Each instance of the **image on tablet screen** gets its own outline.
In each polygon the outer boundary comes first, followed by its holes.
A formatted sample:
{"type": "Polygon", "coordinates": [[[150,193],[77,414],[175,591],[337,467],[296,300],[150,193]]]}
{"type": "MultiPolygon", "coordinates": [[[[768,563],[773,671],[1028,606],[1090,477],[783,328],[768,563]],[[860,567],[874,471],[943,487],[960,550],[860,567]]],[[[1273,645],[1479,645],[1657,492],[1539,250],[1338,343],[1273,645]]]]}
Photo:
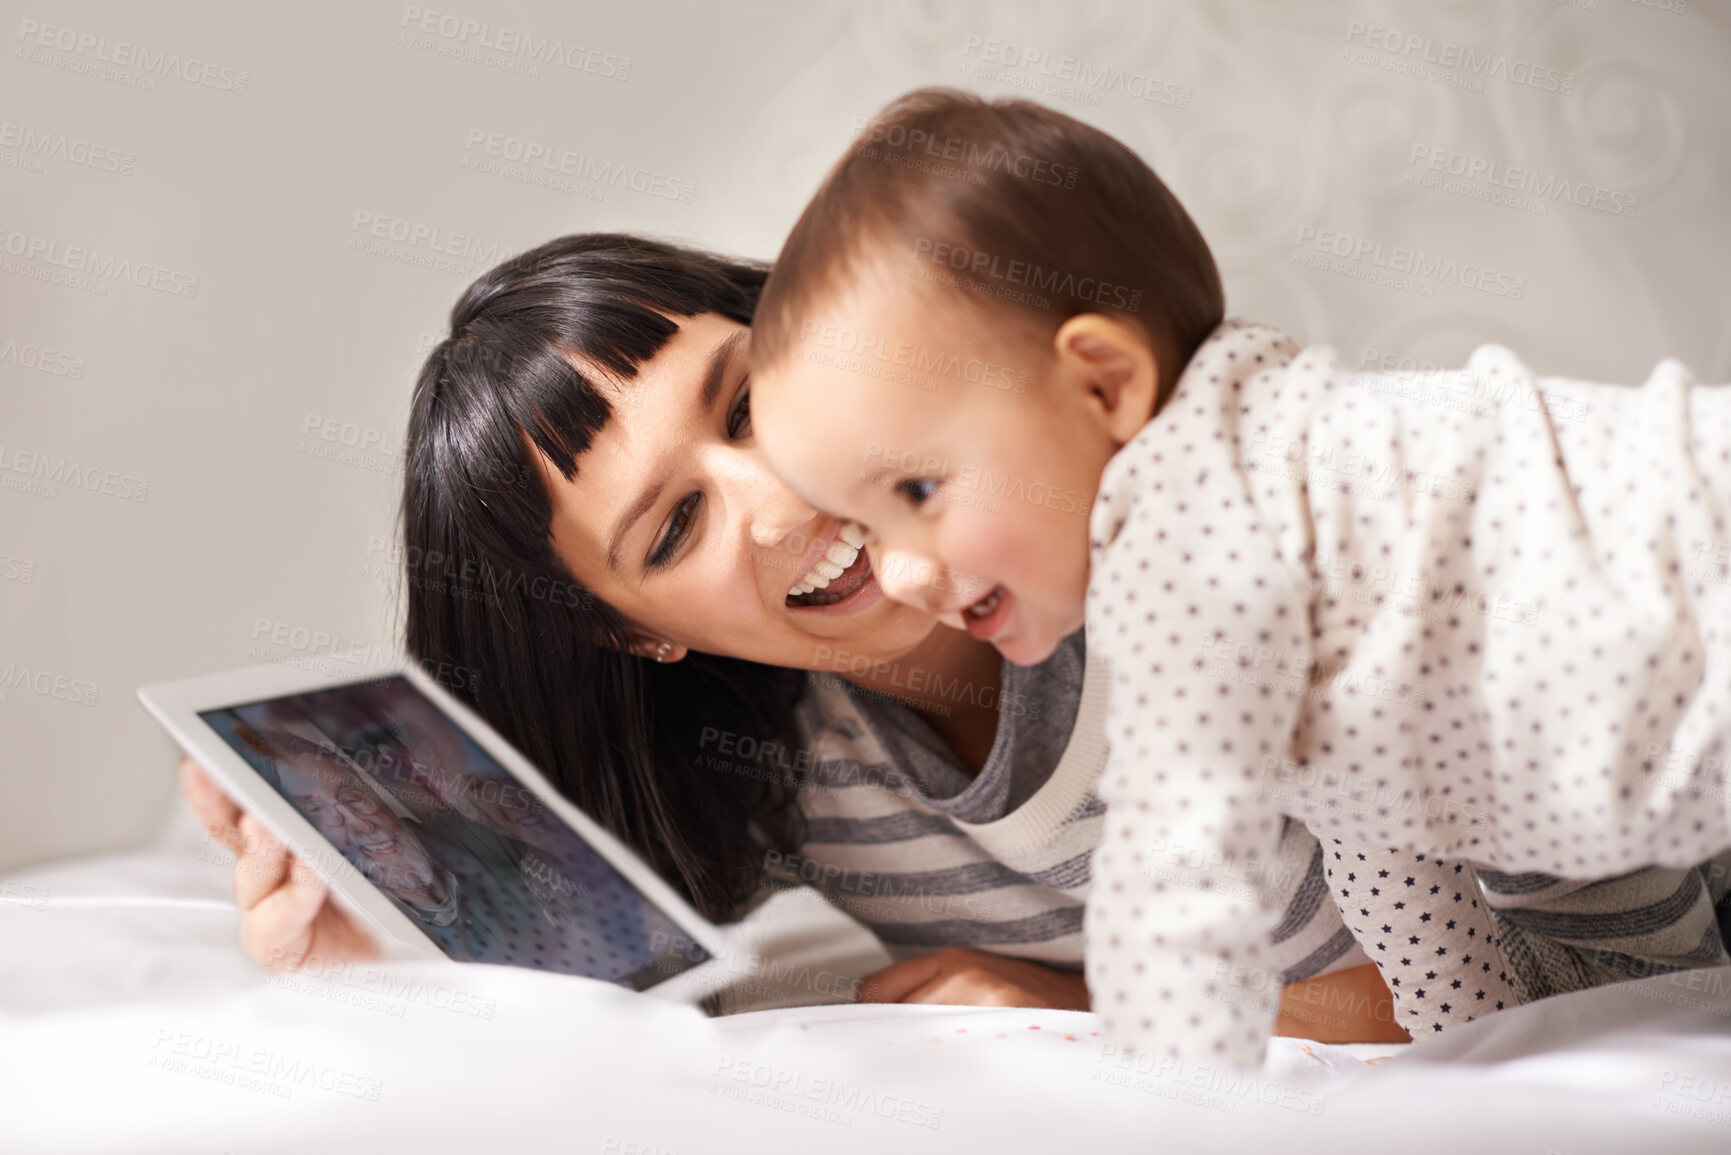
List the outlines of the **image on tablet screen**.
{"type": "Polygon", "coordinates": [[[200,713],[201,717],[340,852],[453,960],[528,967],[595,978],[643,991],[709,957],[665,914],[471,739],[406,678],[392,677],[200,713]]]}

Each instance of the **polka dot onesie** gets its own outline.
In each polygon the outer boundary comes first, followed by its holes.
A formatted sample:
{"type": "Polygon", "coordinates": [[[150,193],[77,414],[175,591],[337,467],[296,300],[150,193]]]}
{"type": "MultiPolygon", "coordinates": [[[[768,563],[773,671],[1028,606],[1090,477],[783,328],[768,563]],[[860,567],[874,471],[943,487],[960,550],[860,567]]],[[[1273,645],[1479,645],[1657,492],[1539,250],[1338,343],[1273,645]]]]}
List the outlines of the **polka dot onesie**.
{"type": "Polygon", "coordinates": [[[1304,350],[1270,328],[1228,321],[1196,352],[1166,407],[1106,467],[1092,516],[1087,645],[1111,667],[1110,760],[1097,789],[1109,808],[1086,914],[1087,981],[1109,1032],[1128,1047],[1244,1066],[1260,1059],[1276,1008],[1268,939],[1277,918],[1256,881],[1275,855],[1285,813],[1303,821],[1321,838],[1333,897],[1349,929],[1396,993],[1401,1024],[1418,1036],[1514,1001],[1467,863],[1580,878],[1694,863],[1731,843],[1724,762],[1731,698],[1728,496],[1731,492],[1731,389],[1696,386],[1681,364],[1663,361],[1640,389],[1534,377],[1507,349],[1481,347],[1463,371],[1410,377],[1353,373],[1327,347],[1304,350]]]}

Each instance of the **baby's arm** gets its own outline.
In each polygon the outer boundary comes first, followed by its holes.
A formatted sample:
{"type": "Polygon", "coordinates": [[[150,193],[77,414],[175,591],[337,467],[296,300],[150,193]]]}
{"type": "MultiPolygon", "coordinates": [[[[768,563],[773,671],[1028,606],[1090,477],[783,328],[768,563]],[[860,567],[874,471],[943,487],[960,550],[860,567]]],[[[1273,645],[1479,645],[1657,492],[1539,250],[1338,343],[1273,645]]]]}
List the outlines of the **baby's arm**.
{"type": "Polygon", "coordinates": [[[1310,654],[1303,595],[1287,574],[1224,446],[1203,434],[1180,469],[1157,464],[1140,436],[1115,458],[1103,478],[1091,528],[1094,550],[1088,605],[1088,640],[1113,673],[1107,727],[1111,756],[1096,791],[1109,807],[1085,915],[1088,985],[1109,1036],[1137,1050],[1244,1067],[1259,1062],[1274,1020],[1278,987],[1270,984],[1270,931],[1282,912],[1267,907],[1263,874],[1274,860],[1283,819],[1258,798],[1264,768],[1286,757],[1310,654]],[[1216,662],[1222,639],[1235,660],[1216,662]]]}

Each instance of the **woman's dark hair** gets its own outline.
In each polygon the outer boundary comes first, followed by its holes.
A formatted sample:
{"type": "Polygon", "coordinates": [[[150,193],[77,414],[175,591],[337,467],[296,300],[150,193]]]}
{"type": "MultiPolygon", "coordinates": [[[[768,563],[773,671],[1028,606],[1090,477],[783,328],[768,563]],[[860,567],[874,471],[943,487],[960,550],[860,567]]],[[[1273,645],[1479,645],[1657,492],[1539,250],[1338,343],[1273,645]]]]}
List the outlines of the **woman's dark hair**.
{"type": "Polygon", "coordinates": [[[767,269],[680,246],[627,235],[585,234],[561,238],[500,264],[470,285],[452,311],[450,334],[431,350],[414,389],[406,445],[402,519],[407,648],[423,667],[478,711],[579,807],[638,852],[709,917],[727,918],[762,879],[765,849],[796,850],[802,822],[789,783],[744,767],[706,769],[721,733],[786,744],[803,673],[702,653],[665,665],[632,655],[624,618],[577,583],[550,544],[551,504],[532,456],[538,449],[568,480],[614,410],[597,382],[629,380],[679,330],[676,319],[711,312],[749,325],[767,269]]]}

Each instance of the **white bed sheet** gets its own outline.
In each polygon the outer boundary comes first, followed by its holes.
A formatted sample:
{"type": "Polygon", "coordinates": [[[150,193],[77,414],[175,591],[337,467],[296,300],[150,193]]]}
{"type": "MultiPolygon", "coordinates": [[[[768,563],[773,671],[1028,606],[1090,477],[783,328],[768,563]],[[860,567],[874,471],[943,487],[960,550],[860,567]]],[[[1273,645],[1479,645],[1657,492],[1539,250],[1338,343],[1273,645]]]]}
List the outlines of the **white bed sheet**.
{"type": "MultiPolygon", "coordinates": [[[[1088,1013],[828,1004],[712,1018],[593,981],[504,968],[414,962],[345,976],[268,978],[237,950],[226,854],[212,852],[183,820],[151,852],[46,867],[8,879],[0,924],[0,1152],[221,1153],[563,1151],[642,1155],[782,1151],[1231,1151],[1526,1152],[1731,1151],[1731,968],[1585,992],[1506,1012],[1408,1047],[1339,1047],[1277,1039],[1262,1071],[1244,1079],[1204,1067],[1169,1068],[1113,1053],[1088,1013]]],[[[793,1000],[825,998],[823,974],[859,975],[884,961],[865,933],[807,897],[783,895],[747,923],[793,1000]]]]}

